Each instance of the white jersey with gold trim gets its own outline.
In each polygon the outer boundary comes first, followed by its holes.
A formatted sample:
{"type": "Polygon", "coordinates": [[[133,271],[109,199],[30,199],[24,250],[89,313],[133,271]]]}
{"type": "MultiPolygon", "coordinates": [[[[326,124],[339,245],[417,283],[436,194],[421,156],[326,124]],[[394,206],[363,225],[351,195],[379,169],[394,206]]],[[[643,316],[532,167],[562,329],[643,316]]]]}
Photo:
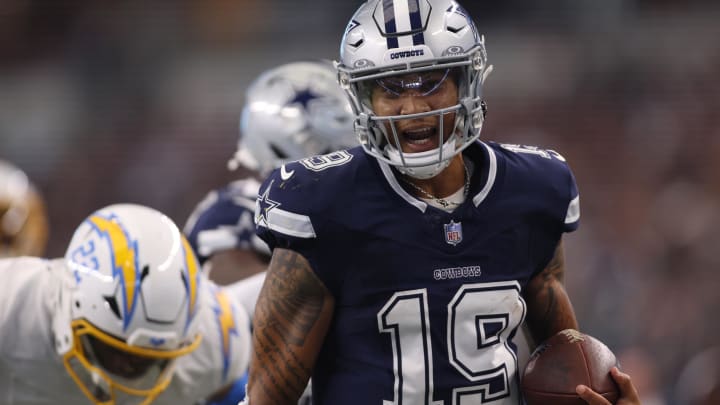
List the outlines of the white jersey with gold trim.
{"type": "MultiPolygon", "coordinates": [[[[0,404],[6,405],[35,404],[91,404],[66,371],[59,356],[55,350],[51,328],[53,300],[60,285],[59,277],[64,265],[64,259],[48,260],[37,258],[24,257],[20,258],[0,259],[0,278],[3,284],[0,294],[0,404]]],[[[244,306],[236,301],[232,294],[228,294],[208,280],[203,280],[206,291],[202,307],[199,313],[203,338],[201,345],[193,352],[178,359],[173,380],[169,387],[154,400],[153,404],[195,404],[223,386],[243,376],[247,371],[250,355],[250,321],[244,306]]]]}

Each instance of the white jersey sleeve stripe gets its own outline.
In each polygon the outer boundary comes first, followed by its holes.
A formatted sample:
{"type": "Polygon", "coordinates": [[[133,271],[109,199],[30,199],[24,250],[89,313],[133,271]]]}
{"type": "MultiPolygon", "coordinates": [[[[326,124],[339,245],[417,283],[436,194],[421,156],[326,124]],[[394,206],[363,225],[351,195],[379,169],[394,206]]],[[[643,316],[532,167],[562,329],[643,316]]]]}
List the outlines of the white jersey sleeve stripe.
{"type": "MultiPolygon", "coordinates": [[[[302,238],[315,238],[316,234],[310,218],[305,215],[301,215],[277,208],[268,211],[267,218],[267,227],[270,229],[290,236],[302,238]]],[[[264,224],[260,223],[261,227],[264,224]]]]}
{"type": "Polygon", "coordinates": [[[579,195],[574,198],[574,199],[570,201],[567,211],[565,219],[565,224],[570,224],[574,223],[578,221],[580,217],[580,212],[579,195]]]}

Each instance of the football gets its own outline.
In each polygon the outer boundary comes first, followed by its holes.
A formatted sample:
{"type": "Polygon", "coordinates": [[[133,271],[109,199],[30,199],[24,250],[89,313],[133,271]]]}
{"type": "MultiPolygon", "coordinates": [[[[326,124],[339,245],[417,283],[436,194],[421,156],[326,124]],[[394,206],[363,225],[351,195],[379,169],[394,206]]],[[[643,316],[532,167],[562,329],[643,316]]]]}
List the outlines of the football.
{"type": "Polygon", "coordinates": [[[588,405],[577,394],[575,390],[577,385],[584,384],[605,397],[610,403],[615,404],[619,396],[619,390],[609,372],[613,366],[618,366],[616,356],[605,344],[590,336],[573,329],[566,329],[553,336],[540,345],[532,354],[524,370],[521,381],[521,389],[527,405],[588,405]]]}

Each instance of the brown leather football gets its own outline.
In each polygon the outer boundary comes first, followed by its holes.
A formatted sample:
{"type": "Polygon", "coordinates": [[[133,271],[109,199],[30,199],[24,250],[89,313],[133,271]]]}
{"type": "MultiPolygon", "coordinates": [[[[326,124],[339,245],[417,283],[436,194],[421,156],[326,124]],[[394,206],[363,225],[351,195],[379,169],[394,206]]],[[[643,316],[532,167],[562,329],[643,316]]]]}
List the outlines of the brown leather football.
{"type": "Polygon", "coordinates": [[[525,369],[521,381],[521,389],[527,405],[588,405],[577,394],[575,390],[577,385],[584,384],[602,395],[614,405],[619,397],[619,390],[609,372],[613,366],[617,366],[617,360],[614,354],[605,344],[590,336],[573,329],[566,329],[553,336],[542,344],[533,352],[525,369]]]}

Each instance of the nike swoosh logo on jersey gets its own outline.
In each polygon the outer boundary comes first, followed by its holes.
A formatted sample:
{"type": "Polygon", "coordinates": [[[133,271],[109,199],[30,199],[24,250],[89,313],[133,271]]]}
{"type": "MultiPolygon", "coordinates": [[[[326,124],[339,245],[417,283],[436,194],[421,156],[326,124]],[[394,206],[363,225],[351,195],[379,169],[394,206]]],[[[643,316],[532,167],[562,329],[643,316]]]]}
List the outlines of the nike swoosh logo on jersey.
{"type": "Polygon", "coordinates": [[[286,181],[291,178],[294,174],[294,170],[288,171],[287,172],[284,164],[283,164],[280,169],[280,176],[283,181],[286,181]]]}

